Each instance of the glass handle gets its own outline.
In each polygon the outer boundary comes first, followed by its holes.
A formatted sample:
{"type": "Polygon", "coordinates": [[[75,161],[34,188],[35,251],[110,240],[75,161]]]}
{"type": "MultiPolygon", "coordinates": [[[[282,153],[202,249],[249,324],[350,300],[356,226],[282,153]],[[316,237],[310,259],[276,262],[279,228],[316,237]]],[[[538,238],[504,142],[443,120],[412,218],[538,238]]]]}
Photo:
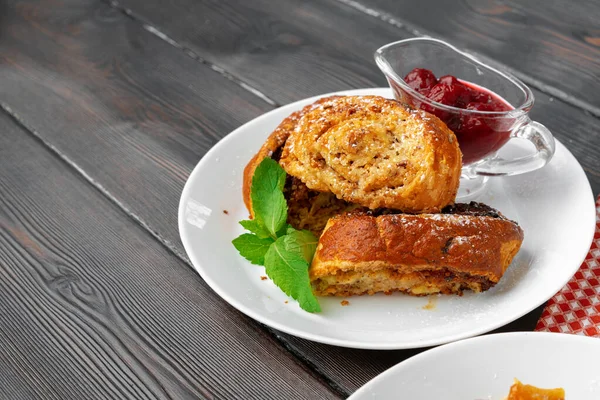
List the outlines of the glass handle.
{"type": "Polygon", "coordinates": [[[514,159],[507,160],[502,158],[496,157],[486,160],[479,164],[474,165],[470,172],[479,175],[487,176],[516,175],[533,171],[546,165],[551,159],[555,151],[555,141],[550,131],[543,125],[534,121],[530,121],[513,133],[512,138],[526,139],[534,145],[536,150],[533,154],[514,159]]]}

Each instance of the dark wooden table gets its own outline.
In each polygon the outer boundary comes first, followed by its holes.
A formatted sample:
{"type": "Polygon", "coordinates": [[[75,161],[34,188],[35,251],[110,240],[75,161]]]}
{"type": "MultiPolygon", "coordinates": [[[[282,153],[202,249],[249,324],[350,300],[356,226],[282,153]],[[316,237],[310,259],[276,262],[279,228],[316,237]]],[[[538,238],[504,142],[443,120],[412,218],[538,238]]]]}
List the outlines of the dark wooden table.
{"type": "MultiPolygon", "coordinates": [[[[373,62],[373,51],[383,44],[411,36],[428,35],[445,39],[493,64],[505,66],[533,88],[537,100],[531,116],[546,125],[582,163],[596,196],[600,193],[600,10],[599,2],[523,1],[361,0],[117,0],[0,1],[0,324],[0,399],[185,398],[344,398],[386,368],[420,351],[369,351],[338,348],[292,337],[255,322],[221,300],[191,268],[178,236],[177,205],[185,180],[200,158],[221,138],[240,125],[280,105],[317,94],[351,88],[385,86],[385,80],[373,62]]],[[[502,330],[532,330],[541,311],[540,307],[502,330]]]]}

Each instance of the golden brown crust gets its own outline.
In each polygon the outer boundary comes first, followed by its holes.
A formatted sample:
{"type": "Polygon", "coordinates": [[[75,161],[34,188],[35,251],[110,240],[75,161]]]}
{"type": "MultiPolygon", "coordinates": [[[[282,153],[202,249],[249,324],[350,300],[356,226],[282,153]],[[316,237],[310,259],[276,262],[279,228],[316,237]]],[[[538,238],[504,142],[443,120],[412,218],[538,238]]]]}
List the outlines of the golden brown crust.
{"type": "Polygon", "coordinates": [[[396,101],[377,96],[343,96],[323,100],[298,116],[295,127],[286,141],[280,161],[287,173],[300,179],[311,189],[323,192],[333,192],[338,198],[373,209],[381,207],[397,209],[407,212],[437,212],[447,205],[453,203],[458,189],[462,158],[455,135],[444,123],[434,116],[422,111],[409,110],[396,101]]]}
{"type": "Polygon", "coordinates": [[[269,157],[281,150],[292,131],[296,128],[299,118],[307,112],[319,104],[339,96],[331,96],[320,99],[314,103],[306,106],[302,109],[293,113],[283,120],[277,128],[270,135],[254,157],[249,162],[244,169],[243,178],[243,186],[242,190],[244,202],[252,217],[252,210],[250,193],[252,177],[256,168],[265,157],[269,157]]]}
{"type": "Polygon", "coordinates": [[[448,214],[422,214],[418,215],[394,214],[375,217],[368,215],[341,215],[330,219],[320,239],[309,271],[315,294],[326,295],[341,295],[373,293],[373,281],[351,282],[352,276],[343,275],[355,273],[363,277],[375,274],[374,278],[381,279],[384,274],[388,280],[398,279],[396,288],[390,282],[377,284],[386,291],[400,290],[418,294],[460,292],[466,288],[482,292],[497,283],[520,248],[523,238],[523,232],[517,224],[501,217],[448,214]],[[339,277],[346,277],[352,286],[337,285],[339,277]]]}

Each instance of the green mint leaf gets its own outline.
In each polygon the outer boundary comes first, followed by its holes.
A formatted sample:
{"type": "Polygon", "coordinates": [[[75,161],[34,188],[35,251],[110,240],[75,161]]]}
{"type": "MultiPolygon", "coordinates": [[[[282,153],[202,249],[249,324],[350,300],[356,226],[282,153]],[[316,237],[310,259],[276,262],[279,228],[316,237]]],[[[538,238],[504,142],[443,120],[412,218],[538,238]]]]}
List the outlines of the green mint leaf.
{"type": "Polygon", "coordinates": [[[255,218],[258,224],[264,227],[270,233],[271,237],[276,238],[278,233],[285,225],[287,218],[287,205],[283,193],[283,189],[285,182],[286,174],[282,167],[273,159],[266,157],[257,167],[252,178],[251,193],[252,206],[255,218]]]}
{"type": "Polygon", "coordinates": [[[282,227],[282,228],[277,231],[277,238],[278,238],[287,234],[287,233],[290,229],[294,229],[292,226],[287,223],[285,223],[282,227]]]}
{"type": "Polygon", "coordinates": [[[297,230],[286,223],[288,210],[286,201],[283,194],[283,189],[286,178],[286,173],[277,162],[267,156],[256,169],[252,179],[251,196],[254,220],[239,221],[243,227],[253,234],[242,234],[232,242],[241,255],[254,264],[264,265],[266,273],[279,288],[289,296],[298,301],[301,308],[309,312],[318,312],[322,310],[312,291],[308,272],[309,266],[316,249],[317,239],[311,232],[304,230],[297,230]]]}
{"type": "Polygon", "coordinates": [[[300,255],[310,264],[316,250],[318,240],[314,234],[307,230],[296,230],[290,226],[285,237],[284,235],[284,242],[286,249],[291,252],[294,252],[300,255]]]}
{"type": "Polygon", "coordinates": [[[253,233],[259,237],[260,238],[270,238],[271,236],[270,232],[263,226],[261,225],[255,219],[253,220],[244,220],[239,222],[245,229],[253,233]]]}
{"type": "Polygon", "coordinates": [[[270,247],[275,241],[271,238],[261,238],[253,234],[243,234],[232,241],[234,247],[238,250],[241,255],[253,264],[261,265],[265,265],[265,255],[270,247]]]}
{"type": "Polygon", "coordinates": [[[322,311],[319,304],[311,289],[308,271],[308,263],[303,256],[296,252],[287,250],[285,243],[285,237],[281,237],[271,244],[264,258],[265,260],[266,273],[273,282],[285,293],[289,296],[298,301],[301,308],[308,312],[312,313],[322,311]]]}

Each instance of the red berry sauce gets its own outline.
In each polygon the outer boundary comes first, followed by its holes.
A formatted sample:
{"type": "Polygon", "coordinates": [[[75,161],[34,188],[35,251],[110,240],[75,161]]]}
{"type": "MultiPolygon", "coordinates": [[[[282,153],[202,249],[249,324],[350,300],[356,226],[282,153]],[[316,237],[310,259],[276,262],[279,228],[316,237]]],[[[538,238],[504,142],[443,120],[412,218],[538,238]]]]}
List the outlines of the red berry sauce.
{"type": "MultiPolygon", "coordinates": [[[[489,111],[510,111],[513,107],[491,91],[449,75],[444,76],[437,79],[431,71],[421,68],[416,68],[407,74],[404,80],[410,87],[435,102],[465,110],[489,111]]],[[[496,151],[509,139],[510,133],[503,126],[500,119],[489,116],[475,116],[468,113],[456,112],[440,109],[429,104],[416,102],[418,107],[435,115],[443,121],[457,136],[463,156],[463,165],[479,160],[496,151]]]]}

